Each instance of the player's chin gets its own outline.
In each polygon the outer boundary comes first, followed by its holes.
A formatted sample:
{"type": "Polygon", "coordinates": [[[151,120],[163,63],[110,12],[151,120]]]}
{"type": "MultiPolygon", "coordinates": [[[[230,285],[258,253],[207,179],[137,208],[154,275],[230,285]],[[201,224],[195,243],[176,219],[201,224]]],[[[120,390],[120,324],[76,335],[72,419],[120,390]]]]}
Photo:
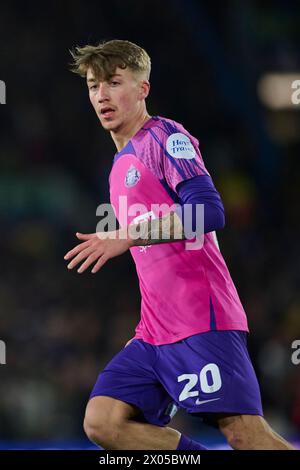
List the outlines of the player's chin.
{"type": "Polygon", "coordinates": [[[108,131],[116,131],[114,130],[118,129],[119,125],[116,121],[116,120],[107,121],[107,120],[100,119],[101,124],[104,129],[108,131]]]}

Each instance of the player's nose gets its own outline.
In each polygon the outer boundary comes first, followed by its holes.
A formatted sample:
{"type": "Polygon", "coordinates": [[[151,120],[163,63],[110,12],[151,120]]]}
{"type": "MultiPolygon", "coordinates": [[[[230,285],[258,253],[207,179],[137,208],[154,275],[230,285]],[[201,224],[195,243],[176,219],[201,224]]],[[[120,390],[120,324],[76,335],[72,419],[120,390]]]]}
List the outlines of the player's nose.
{"type": "Polygon", "coordinates": [[[109,99],[108,92],[108,90],[104,83],[100,84],[99,84],[97,92],[97,99],[100,104],[108,99],[109,99]]]}

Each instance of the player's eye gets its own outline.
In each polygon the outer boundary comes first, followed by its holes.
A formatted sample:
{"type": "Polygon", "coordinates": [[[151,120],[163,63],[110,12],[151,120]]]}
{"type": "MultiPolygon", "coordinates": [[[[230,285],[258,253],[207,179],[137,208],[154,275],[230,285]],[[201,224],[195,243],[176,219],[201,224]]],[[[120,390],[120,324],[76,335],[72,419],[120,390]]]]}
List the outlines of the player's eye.
{"type": "Polygon", "coordinates": [[[111,85],[116,86],[121,83],[117,81],[111,81],[111,85]]]}
{"type": "Polygon", "coordinates": [[[88,88],[91,90],[95,90],[97,87],[97,85],[93,85],[88,88]]]}

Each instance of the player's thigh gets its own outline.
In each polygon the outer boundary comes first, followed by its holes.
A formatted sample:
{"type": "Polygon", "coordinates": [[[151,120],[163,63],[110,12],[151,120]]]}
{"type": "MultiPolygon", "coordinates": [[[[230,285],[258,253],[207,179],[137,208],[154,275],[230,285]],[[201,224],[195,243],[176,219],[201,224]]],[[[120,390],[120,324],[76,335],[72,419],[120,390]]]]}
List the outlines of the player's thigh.
{"type": "Polygon", "coordinates": [[[140,414],[140,410],[135,406],[114,398],[106,396],[94,396],[89,401],[86,408],[84,422],[84,428],[87,429],[103,427],[104,429],[113,425],[117,425],[124,421],[136,418],[140,414]]]}
{"type": "Polygon", "coordinates": [[[155,348],[149,344],[143,342],[139,340],[134,340],[126,347],[121,350],[112,360],[99,375],[90,396],[90,401],[87,408],[86,421],[91,421],[91,416],[97,416],[96,421],[101,417],[102,422],[110,423],[114,420],[119,419],[135,419],[152,424],[164,426],[170,421],[170,416],[172,412],[173,399],[168,394],[158,380],[156,375],[153,370],[153,365],[156,361],[157,357],[155,348]],[[105,406],[109,403],[109,407],[105,406]]]}

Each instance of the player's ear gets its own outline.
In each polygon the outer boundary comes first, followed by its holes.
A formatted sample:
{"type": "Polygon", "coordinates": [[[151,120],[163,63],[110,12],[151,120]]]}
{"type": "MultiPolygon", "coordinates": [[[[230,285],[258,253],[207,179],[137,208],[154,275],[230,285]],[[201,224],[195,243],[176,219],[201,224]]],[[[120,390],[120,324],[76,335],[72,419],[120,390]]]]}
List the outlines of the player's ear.
{"type": "Polygon", "coordinates": [[[147,98],[148,94],[149,96],[150,88],[150,82],[147,80],[141,80],[140,85],[140,98],[143,99],[147,98]]]}

